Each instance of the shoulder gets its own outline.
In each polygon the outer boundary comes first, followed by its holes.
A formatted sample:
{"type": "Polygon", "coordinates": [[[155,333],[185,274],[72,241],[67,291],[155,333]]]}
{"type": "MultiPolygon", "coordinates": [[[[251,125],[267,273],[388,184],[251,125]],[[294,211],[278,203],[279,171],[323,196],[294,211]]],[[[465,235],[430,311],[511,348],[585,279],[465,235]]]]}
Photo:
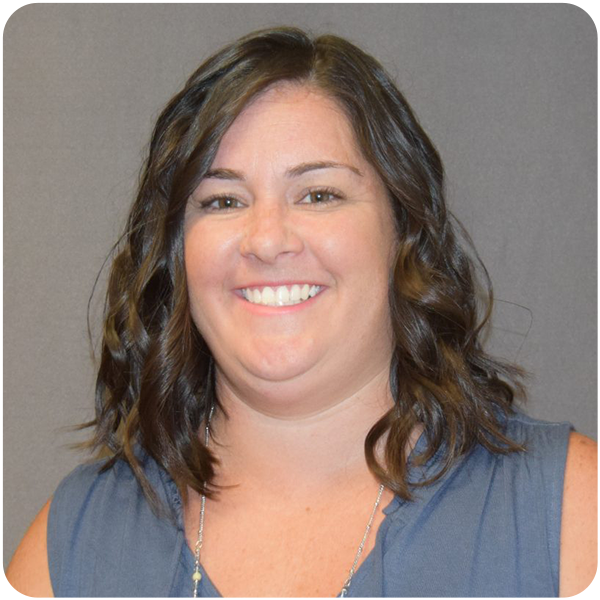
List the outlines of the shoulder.
{"type": "Polygon", "coordinates": [[[562,512],[560,559],[560,596],[571,596],[583,591],[591,582],[596,574],[597,562],[597,445],[592,439],[572,431],[569,441],[565,473],[562,512]]]}
{"type": "Polygon", "coordinates": [[[18,591],[28,596],[41,597],[49,597],[54,595],[51,573],[52,567],[50,557],[52,556],[51,547],[56,544],[51,531],[52,527],[56,530],[57,520],[68,521],[77,504],[81,504],[91,487],[100,465],[81,465],[69,474],[59,485],[55,493],[46,503],[35,518],[22,539],[6,571],[7,580],[18,591]]]}
{"type": "Polygon", "coordinates": [[[52,497],[48,500],[29,527],[17,549],[6,571],[6,578],[17,591],[30,596],[52,596],[54,592],[53,585],[57,557],[63,554],[60,547],[65,546],[69,535],[67,531],[73,527],[76,519],[98,481],[98,472],[103,463],[80,465],[62,480],[52,497]]]}
{"type": "Polygon", "coordinates": [[[6,577],[10,584],[19,592],[27,596],[40,597],[53,597],[53,592],[49,572],[47,550],[46,530],[51,499],[47,501],[32,523],[18,547],[6,571],[6,577]]]}

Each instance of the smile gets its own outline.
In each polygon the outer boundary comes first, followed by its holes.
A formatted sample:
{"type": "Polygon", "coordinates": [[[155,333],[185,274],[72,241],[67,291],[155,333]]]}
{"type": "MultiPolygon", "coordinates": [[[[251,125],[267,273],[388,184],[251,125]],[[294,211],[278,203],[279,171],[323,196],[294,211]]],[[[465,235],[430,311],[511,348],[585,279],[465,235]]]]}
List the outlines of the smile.
{"type": "Polygon", "coordinates": [[[285,315],[310,308],[323,294],[328,288],[326,287],[321,287],[314,296],[310,297],[306,300],[297,303],[284,306],[271,306],[264,304],[256,304],[245,299],[242,290],[234,290],[234,293],[243,304],[244,307],[252,313],[256,315],[272,316],[275,315],[285,315]]]}
{"type": "Polygon", "coordinates": [[[290,286],[285,286],[271,287],[267,286],[261,289],[255,288],[245,288],[241,290],[242,296],[250,303],[268,306],[290,306],[302,303],[318,294],[321,290],[323,286],[304,284],[295,284],[290,286]]]}

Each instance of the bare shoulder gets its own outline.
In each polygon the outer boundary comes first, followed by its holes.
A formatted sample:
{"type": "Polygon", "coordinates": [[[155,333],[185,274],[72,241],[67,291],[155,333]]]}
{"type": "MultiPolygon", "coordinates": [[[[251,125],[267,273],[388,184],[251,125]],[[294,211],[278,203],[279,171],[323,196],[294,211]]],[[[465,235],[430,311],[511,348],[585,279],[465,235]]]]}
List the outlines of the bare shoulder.
{"type": "Polygon", "coordinates": [[[47,552],[47,526],[49,509],[51,502],[50,498],[35,518],[17,549],[6,571],[7,580],[15,589],[25,595],[35,597],[54,597],[49,572],[47,552]]]}
{"type": "Polygon", "coordinates": [[[589,438],[573,431],[570,436],[566,465],[562,514],[560,557],[560,597],[568,597],[579,593],[586,589],[595,577],[597,566],[597,444],[589,438]]]}

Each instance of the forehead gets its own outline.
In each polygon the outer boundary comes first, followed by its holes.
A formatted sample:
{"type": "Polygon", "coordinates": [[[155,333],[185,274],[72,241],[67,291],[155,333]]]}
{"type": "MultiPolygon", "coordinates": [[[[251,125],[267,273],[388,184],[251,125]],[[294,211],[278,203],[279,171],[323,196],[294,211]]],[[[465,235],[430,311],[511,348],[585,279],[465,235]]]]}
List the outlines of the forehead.
{"type": "Polygon", "coordinates": [[[260,95],[249,104],[236,119],[223,137],[213,163],[214,167],[236,168],[234,163],[254,163],[264,160],[286,163],[316,160],[351,161],[364,163],[350,121],[337,101],[312,87],[296,84],[279,84],[260,95]]]}

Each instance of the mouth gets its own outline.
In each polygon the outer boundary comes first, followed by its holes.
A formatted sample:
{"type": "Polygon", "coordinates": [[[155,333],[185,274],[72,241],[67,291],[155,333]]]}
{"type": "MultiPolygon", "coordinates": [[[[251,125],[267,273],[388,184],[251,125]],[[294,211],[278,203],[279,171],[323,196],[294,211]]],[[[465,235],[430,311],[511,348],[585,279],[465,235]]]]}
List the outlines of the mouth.
{"type": "Polygon", "coordinates": [[[248,287],[236,290],[236,294],[241,297],[250,304],[271,307],[287,307],[299,305],[309,301],[324,290],[325,286],[307,283],[299,283],[299,284],[275,286],[248,287]]]}
{"type": "Polygon", "coordinates": [[[310,307],[314,305],[329,288],[324,286],[311,298],[290,306],[268,306],[264,304],[256,304],[245,299],[242,290],[233,290],[234,294],[242,304],[242,307],[254,314],[260,316],[270,316],[287,315],[309,309],[310,307]]]}

